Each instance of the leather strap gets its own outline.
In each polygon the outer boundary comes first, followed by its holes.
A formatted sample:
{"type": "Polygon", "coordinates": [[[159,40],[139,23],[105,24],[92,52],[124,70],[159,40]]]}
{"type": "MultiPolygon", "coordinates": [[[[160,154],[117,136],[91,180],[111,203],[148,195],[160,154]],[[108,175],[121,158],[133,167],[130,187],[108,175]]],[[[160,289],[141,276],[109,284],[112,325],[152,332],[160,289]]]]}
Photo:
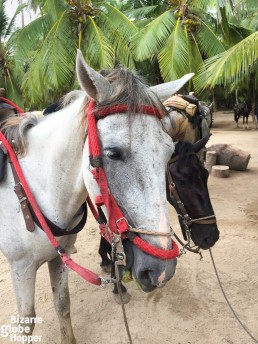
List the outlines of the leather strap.
{"type": "MultiPolygon", "coordinates": [[[[9,162],[11,167],[15,184],[14,190],[17,196],[20,203],[27,230],[31,232],[35,231],[35,224],[43,230],[38,218],[34,212],[27,198],[22,185],[17,174],[12,162],[11,163],[11,159],[9,162]]],[[[72,234],[76,234],[82,230],[86,222],[87,218],[87,206],[85,202],[81,207],[83,210],[83,214],[82,218],[78,224],[71,230],[63,229],[59,227],[48,219],[47,217],[42,214],[53,235],[58,237],[72,234]]]]}
{"type": "MultiPolygon", "coordinates": [[[[51,230],[52,234],[57,237],[74,234],[76,234],[81,231],[84,227],[86,223],[87,217],[87,207],[86,203],[82,203],[84,204],[79,208],[81,209],[82,207],[83,211],[83,215],[80,221],[74,228],[70,230],[66,229],[63,229],[59,227],[52,222],[45,216],[43,215],[45,220],[47,224],[51,230]]],[[[31,211],[32,216],[33,220],[37,225],[39,227],[43,230],[43,229],[30,204],[29,203],[29,208],[31,211]]]]}
{"type": "Polygon", "coordinates": [[[9,161],[11,168],[12,172],[15,183],[14,190],[16,194],[21,205],[21,208],[25,222],[27,230],[31,232],[35,231],[35,226],[29,206],[29,203],[21,183],[15,169],[11,160],[9,161]]]}

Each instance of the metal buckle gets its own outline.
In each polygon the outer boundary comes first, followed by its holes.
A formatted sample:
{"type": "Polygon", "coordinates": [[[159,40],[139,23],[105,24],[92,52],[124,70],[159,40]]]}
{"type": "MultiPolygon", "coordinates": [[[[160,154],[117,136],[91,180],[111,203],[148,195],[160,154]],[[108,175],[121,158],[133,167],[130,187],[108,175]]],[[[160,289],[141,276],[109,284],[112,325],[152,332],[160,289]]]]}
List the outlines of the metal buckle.
{"type": "Polygon", "coordinates": [[[101,280],[101,284],[100,287],[104,289],[105,289],[107,285],[112,283],[116,283],[116,279],[114,278],[110,278],[106,279],[101,276],[99,276],[100,280],[101,280]]]}
{"type": "Polygon", "coordinates": [[[23,196],[25,197],[22,197],[20,200],[19,198],[19,203],[21,203],[27,200],[27,197],[23,196]]]}
{"type": "Polygon", "coordinates": [[[111,244],[112,248],[112,259],[119,265],[120,265],[126,266],[126,257],[123,246],[121,238],[121,234],[120,232],[118,233],[113,233],[113,236],[111,244]]]}
{"type": "Polygon", "coordinates": [[[124,220],[127,224],[129,226],[130,228],[130,226],[126,218],[124,217],[119,218],[121,219],[116,220],[116,224],[117,224],[124,220]]]}

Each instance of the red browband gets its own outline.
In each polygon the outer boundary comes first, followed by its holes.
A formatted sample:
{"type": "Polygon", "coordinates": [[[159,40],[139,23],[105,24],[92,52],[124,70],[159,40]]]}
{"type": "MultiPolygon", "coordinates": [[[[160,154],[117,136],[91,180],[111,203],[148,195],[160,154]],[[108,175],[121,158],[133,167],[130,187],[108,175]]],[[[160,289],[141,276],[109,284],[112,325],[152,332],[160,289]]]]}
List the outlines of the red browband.
{"type": "MultiPolygon", "coordinates": [[[[111,114],[120,113],[126,113],[128,110],[128,105],[126,104],[118,104],[120,105],[116,105],[102,109],[97,112],[97,115],[101,117],[104,117],[111,114]]],[[[150,115],[156,116],[160,119],[163,118],[164,114],[160,112],[160,111],[158,108],[147,105],[137,106],[134,110],[135,113],[150,115]]]]}

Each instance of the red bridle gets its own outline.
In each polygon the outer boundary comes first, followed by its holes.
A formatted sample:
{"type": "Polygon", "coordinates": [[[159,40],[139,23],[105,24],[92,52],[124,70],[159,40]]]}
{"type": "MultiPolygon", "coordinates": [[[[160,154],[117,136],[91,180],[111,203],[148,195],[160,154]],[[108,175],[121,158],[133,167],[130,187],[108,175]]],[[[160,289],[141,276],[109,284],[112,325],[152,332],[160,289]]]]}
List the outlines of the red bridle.
{"type": "MultiPolygon", "coordinates": [[[[91,172],[99,187],[100,191],[100,195],[97,197],[95,202],[97,206],[105,205],[108,215],[108,226],[110,230],[108,235],[102,226],[101,233],[109,242],[112,237],[113,233],[120,234],[122,239],[127,237],[139,248],[146,253],[160,259],[168,260],[176,258],[179,254],[179,250],[177,245],[172,239],[172,248],[169,250],[165,250],[152,246],[130,231],[131,228],[123,213],[116,202],[112,194],[109,190],[107,178],[102,165],[102,161],[99,142],[96,117],[101,118],[116,113],[126,113],[129,107],[125,104],[118,105],[103,109],[97,112],[95,111],[95,104],[93,100],[90,100],[88,107],[88,136],[90,161],[93,168],[91,172]]],[[[141,106],[135,111],[142,114],[156,116],[161,119],[163,117],[158,109],[150,106],[141,106]]],[[[150,231],[145,233],[151,235],[150,231]]]]}

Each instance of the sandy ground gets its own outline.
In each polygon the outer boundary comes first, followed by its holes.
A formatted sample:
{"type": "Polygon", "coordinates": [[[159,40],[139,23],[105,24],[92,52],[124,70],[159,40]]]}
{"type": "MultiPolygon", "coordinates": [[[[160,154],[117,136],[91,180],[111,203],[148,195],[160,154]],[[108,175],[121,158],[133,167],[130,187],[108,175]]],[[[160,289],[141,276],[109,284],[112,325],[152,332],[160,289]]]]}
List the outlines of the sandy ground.
{"type": "MultiPolygon", "coordinates": [[[[251,124],[249,130],[235,129],[232,113],[216,112],[212,131],[213,135],[208,146],[215,143],[225,143],[232,144],[251,153],[251,159],[246,172],[231,171],[229,178],[223,179],[210,176],[209,181],[210,196],[216,213],[221,234],[220,240],[212,250],[224,288],[236,312],[255,337],[258,338],[258,214],[258,130],[251,124]]],[[[133,281],[127,284],[133,300],[125,307],[134,344],[156,344],[160,343],[183,344],[244,344],[253,343],[252,339],[244,332],[233,316],[224,300],[216,279],[208,251],[204,251],[202,262],[197,255],[188,253],[179,259],[175,276],[165,287],[150,294],[144,294],[133,281]]],[[[70,284],[72,319],[78,344],[121,344],[128,343],[123,322],[121,307],[114,302],[111,287],[103,289],[87,284],[74,273],[70,272],[70,284]]],[[[43,335],[41,344],[55,344],[60,342],[59,326],[53,305],[48,275],[47,266],[43,265],[38,272],[36,292],[36,315],[43,318],[43,324],[36,325],[34,335],[43,335]]],[[[100,274],[99,259],[97,252],[99,238],[94,220],[90,218],[84,231],[79,234],[77,242],[78,253],[73,257],[76,261],[100,274]]],[[[16,314],[17,310],[7,262],[0,254],[0,325],[9,324],[11,315],[16,314]]],[[[171,209],[171,216],[174,229],[179,233],[176,217],[171,209]]],[[[0,344],[9,343],[9,340],[0,337],[0,344]]]]}

